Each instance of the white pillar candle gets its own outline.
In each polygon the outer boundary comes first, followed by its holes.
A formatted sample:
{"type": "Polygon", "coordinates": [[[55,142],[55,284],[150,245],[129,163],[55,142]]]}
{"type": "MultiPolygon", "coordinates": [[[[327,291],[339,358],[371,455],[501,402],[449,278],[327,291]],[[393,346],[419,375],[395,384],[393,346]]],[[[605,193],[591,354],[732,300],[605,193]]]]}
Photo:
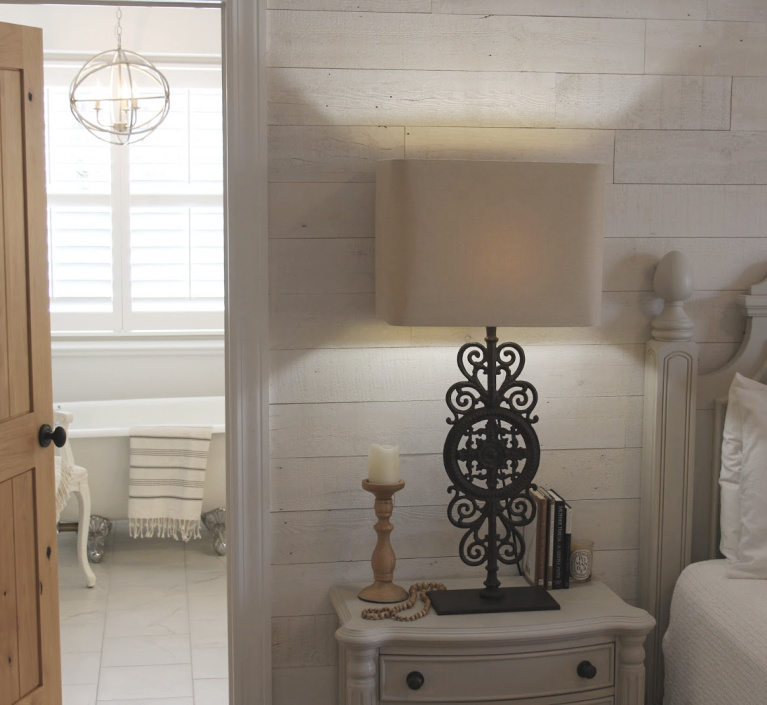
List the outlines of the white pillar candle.
{"type": "Polygon", "coordinates": [[[375,484],[394,484],[400,481],[399,466],[399,455],[397,446],[393,446],[372,444],[369,453],[369,464],[368,481],[375,484]]]}

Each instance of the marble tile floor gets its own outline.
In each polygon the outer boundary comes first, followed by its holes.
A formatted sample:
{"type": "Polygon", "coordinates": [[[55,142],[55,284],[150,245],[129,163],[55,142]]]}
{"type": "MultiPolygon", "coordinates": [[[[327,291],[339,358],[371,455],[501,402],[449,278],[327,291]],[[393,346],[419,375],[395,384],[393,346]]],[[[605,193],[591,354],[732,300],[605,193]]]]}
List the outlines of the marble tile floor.
{"type": "Polygon", "coordinates": [[[91,565],[97,577],[96,587],[86,589],[83,575],[77,563],[74,531],[59,534],[59,572],[63,705],[228,705],[227,625],[226,602],[226,558],[215,554],[208,534],[203,528],[203,538],[185,543],[171,539],[130,539],[126,522],[114,522],[103,563],[91,565]]]}

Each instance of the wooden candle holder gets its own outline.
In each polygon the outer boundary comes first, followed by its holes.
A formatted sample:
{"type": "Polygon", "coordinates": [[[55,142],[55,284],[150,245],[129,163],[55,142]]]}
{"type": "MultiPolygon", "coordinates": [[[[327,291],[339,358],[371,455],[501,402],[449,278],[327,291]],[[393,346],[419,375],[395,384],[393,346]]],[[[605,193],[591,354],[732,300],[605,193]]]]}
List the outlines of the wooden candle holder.
{"type": "Polygon", "coordinates": [[[393,495],[405,486],[404,480],[393,484],[382,484],[372,483],[365,479],[362,483],[362,488],[375,495],[374,510],[378,520],[374,527],[377,534],[377,543],[371,558],[371,562],[375,582],[361,590],[358,596],[361,600],[378,603],[393,603],[407,600],[408,594],[406,590],[392,582],[396,562],[396,558],[390,542],[390,536],[393,526],[389,520],[393,511],[393,495]]]}

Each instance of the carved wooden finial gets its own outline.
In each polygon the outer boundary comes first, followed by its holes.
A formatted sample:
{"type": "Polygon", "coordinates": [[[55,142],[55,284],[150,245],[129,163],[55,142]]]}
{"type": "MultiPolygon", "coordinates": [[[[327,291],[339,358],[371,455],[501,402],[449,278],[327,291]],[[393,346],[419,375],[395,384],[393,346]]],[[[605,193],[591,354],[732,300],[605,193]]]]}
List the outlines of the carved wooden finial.
{"type": "Polygon", "coordinates": [[[692,269],[686,257],[680,251],[671,251],[664,256],[658,265],[654,277],[654,290],[665,302],[664,310],[652,320],[652,335],[654,339],[664,341],[681,341],[692,340],[694,329],[694,323],[686,313],[684,309],[684,303],[692,294],[694,289],[693,282],[692,269]]]}

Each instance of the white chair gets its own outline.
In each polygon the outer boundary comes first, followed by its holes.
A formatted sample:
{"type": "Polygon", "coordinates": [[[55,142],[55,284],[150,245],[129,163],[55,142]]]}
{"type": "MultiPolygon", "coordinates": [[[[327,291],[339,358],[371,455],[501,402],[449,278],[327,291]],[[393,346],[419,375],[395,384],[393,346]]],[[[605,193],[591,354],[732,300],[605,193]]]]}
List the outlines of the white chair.
{"type": "MultiPolygon", "coordinates": [[[[87,588],[93,587],[96,582],[96,577],[88,562],[87,551],[87,546],[90,521],[90,496],[87,469],[76,465],[68,438],[63,446],[57,449],[55,460],[57,523],[61,512],[66,505],[72,492],[77,496],[79,508],[78,516],[77,545],[77,551],[79,562],[85,575],[87,588]]],[[[74,417],[71,413],[58,410],[54,410],[54,422],[56,426],[61,426],[68,433],[69,425],[74,417]]]]}

